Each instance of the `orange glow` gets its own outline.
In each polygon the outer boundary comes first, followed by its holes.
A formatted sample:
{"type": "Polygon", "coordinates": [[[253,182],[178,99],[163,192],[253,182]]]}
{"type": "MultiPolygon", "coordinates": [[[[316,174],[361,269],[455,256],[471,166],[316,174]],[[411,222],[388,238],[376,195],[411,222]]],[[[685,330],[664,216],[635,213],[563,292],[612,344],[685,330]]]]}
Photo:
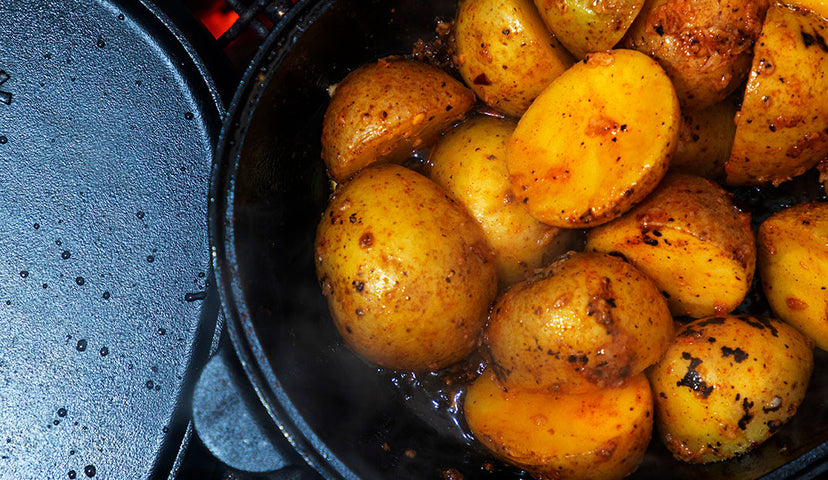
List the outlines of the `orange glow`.
{"type": "Polygon", "coordinates": [[[219,38],[222,34],[228,30],[238,18],[238,14],[228,5],[220,0],[212,3],[209,7],[199,13],[200,19],[215,38],[219,38]]]}

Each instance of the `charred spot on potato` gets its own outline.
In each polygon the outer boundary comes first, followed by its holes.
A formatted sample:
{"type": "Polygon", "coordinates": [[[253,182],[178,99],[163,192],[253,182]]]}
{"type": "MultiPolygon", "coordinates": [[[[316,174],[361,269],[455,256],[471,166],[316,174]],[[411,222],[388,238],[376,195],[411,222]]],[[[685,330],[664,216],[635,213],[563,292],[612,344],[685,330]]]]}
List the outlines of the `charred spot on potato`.
{"type": "Polygon", "coordinates": [[[482,73],[478,75],[473,79],[473,84],[478,85],[482,85],[487,86],[492,84],[491,80],[487,77],[485,73],[482,73]]]}
{"type": "Polygon", "coordinates": [[[822,36],[815,32],[813,34],[805,32],[806,31],[802,30],[801,35],[803,42],[806,48],[812,46],[816,44],[822,51],[828,53],[828,45],[825,40],[822,36]]]}
{"type": "Polygon", "coordinates": [[[366,249],[372,247],[374,243],[374,235],[370,232],[365,232],[359,239],[359,244],[361,248],[366,249]]]}
{"type": "Polygon", "coordinates": [[[754,402],[750,401],[746,396],[742,403],[742,407],[744,414],[739,420],[737,424],[740,430],[746,430],[748,423],[750,423],[755,416],[749,410],[754,406],[754,402]]]}
{"type": "Polygon", "coordinates": [[[365,285],[363,281],[356,280],[352,282],[352,284],[357,292],[361,292],[365,289],[364,288],[365,285]]]}
{"type": "Polygon", "coordinates": [[[722,356],[725,358],[732,356],[735,362],[740,363],[747,359],[749,355],[740,348],[733,349],[726,346],[721,347],[722,356]]]}
{"type": "Polygon", "coordinates": [[[687,370],[683,378],[676,383],[677,386],[684,386],[689,388],[695,392],[701,398],[707,398],[712,392],[714,388],[713,386],[708,386],[701,376],[696,370],[697,367],[703,363],[701,359],[694,357],[688,352],[682,352],[682,358],[686,360],[690,360],[687,370]]]}

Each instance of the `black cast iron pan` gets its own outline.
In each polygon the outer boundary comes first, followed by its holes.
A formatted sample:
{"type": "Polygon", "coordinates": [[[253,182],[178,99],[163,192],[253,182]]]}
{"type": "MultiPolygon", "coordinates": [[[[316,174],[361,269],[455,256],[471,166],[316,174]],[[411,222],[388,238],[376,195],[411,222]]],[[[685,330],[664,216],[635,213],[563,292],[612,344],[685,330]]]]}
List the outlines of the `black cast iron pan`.
{"type": "MultiPolygon", "coordinates": [[[[355,479],[452,478],[528,478],[526,474],[495,461],[472,441],[456,414],[456,392],[437,389],[439,375],[414,376],[379,371],[346,350],[333,326],[314,274],[312,245],[316,226],[330,193],[320,154],[321,121],[328,102],[327,87],[341,80],[349,70],[385,55],[410,53],[415,40],[433,38],[437,17],[451,19],[455,6],[453,2],[354,0],[299,1],[281,27],[273,32],[247,71],[241,87],[233,101],[218,152],[218,171],[214,178],[211,232],[223,306],[233,343],[247,375],[270,418],[323,477],[355,479]]],[[[760,449],[736,460],[707,466],[682,465],[671,459],[659,442],[654,440],[643,465],[632,478],[811,478],[823,471],[828,443],[828,378],[824,352],[817,352],[816,370],[808,397],[796,419],[760,449]]],[[[742,189],[737,196],[744,207],[754,211],[755,220],[796,200],[825,197],[815,177],[811,175],[778,189],[742,189]]],[[[761,298],[751,298],[742,309],[757,312],[767,311],[761,298]]]]}
{"type": "Polygon", "coordinates": [[[224,110],[213,75],[195,52],[197,46],[182,32],[182,25],[149,0],[3,0],[0,7],[0,327],[0,479],[43,479],[75,478],[124,479],[168,478],[190,433],[188,400],[197,369],[205,362],[217,333],[218,299],[209,286],[211,274],[208,234],[208,198],[211,164],[224,110]]]}

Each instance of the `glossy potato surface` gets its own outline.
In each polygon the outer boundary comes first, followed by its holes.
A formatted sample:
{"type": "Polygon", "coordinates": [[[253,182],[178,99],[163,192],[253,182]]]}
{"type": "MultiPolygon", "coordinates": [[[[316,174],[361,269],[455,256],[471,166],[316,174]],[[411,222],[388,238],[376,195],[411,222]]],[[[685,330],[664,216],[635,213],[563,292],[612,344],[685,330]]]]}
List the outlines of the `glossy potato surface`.
{"type": "Polygon", "coordinates": [[[509,146],[507,165],[515,193],[520,201],[525,202],[533,216],[545,223],[565,228],[578,228],[599,225],[619,216],[645,197],[659,182],[668,168],[677,141],[679,121],[679,106],[671,82],[656,62],[641,53],[629,50],[613,50],[589,55],[585,61],[575,64],[543,91],[519,121],[509,146]]]}
{"type": "Polygon", "coordinates": [[[700,318],[681,329],[662,360],[648,371],[656,407],[656,426],[666,446],[677,459],[693,463],[713,462],[730,458],[756,447],[772,435],[794,415],[804,397],[813,367],[813,354],[804,336],[788,325],[778,320],[743,316],[700,318]]]}
{"type": "Polygon", "coordinates": [[[644,375],[633,376],[624,385],[617,388],[593,389],[584,394],[541,393],[522,390],[502,385],[491,371],[487,369],[468,389],[464,404],[465,418],[475,437],[499,458],[529,471],[538,478],[553,478],[603,480],[620,479],[633,472],[642,460],[652,434],[652,397],[649,383],[644,375]]]}
{"type": "Polygon", "coordinates": [[[759,35],[768,5],[768,0],[648,0],[620,45],[641,51],[658,60],[673,81],[683,107],[702,108],[723,100],[743,83],[750,69],[753,45],[759,35]]]}
{"type": "Polygon", "coordinates": [[[471,119],[461,126],[448,132],[432,150],[429,158],[431,178],[446,189],[456,200],[465,205],[469,212],[481,225],[488,241],[494,251],[501,286],[505,287],[530,276],[538,269],[569,250],[579,236],[574,230],[566,230],[544,224],[530,215],[525,205],[518,201],[512,190],[506,165],[506,155],[507,145],[515,126],[514,121],[482,116],[471,119]]]}
{"type": "Polygon", "coordinates": [[[522,115],[537,95],[555,78],[565,71],[575,61],[570,54],[546,28],[531,0],[462,0],[459,5],[454,27],[455,53],[455,64],[466,84],[473,89],[479,98],[496,110],[515,117],[522,115]]]}
{"type": "Polygon", "coordinates": [[[760,225],[758,238],[759,266],[764,291],[770,305],[776,315],[809,337],[823,350],[828,350],[828,203],[807,203],[797,205],[777,213],[766,220],[760,225]]]}
{"type": "Polygon", "coordinates": [[[379,162],[400,162],[412,154],[415,149],[426,146],[435,140],[442,130],[461,118],[475,104],[474,94],[443,70],[415,61],[392,57],[361,66],[349,74],[336,88],[325,113],[321,140],[322,156],[331,178],[337,181],[343,181],[362,168],[379,162]]]}
{"type": "Polygon", "coordinates": [[[550,31],[554,32],[563,45],[579,59],[583,58],[587,53],[611,49],[621,40],[642,8],[645,0],[535,0],[535,4],[550,31]]]}
{"type": "Polygon", "coordinates": [[[769,10],[766,21],[756,47],[751,71],[740,112],[736,119],[736,131],[732,151],[726,166],[727,183],[735,185],[778,184],[803,173],[828,156],[828,50],[824,40],[828,35],[828,21],[814,14],[774,4],[769,10]]]}
{"type": "Polygon", "coordinates": [[[750,216],[737,208],[726,191],[716,184],[697,176],[671,173],[667,175],[654,193],[627,214],[615,221],[587,232],[587,250],[620,254],[652,279],[665,296],[673,315],[698,317],[729,313],[742,302],[750,288],[756,265],[756,250],[754,236],[750,226],[750,216]]]}
{"type": "Polygon", "coordinates": [[[369,361],[386,368],[417,371],[439,369],[463,358],[477,346],[488,308],[496,293],[497,281],[494,259],[479,225],[437,185],[422,175],[397,165],[384,165],[365,169],[336,191],[318,226],[316,241],[316,264],[317,274],[335,323],[348,346],[369,361]]]}
{"type": "Polygon", "coordinates": [[[660,358],[672,337],[673,321],[663,297],[651,281],[636,269],[619,258],[597,253],[573,253],[566,255],[532,279],[515,285],[499,298],[493,307],[484,335],[484,341],[491,354],[493,368],[504,382],[517,387],[547,391],[575,392],[595,387],[619,385],[626,378],[641,372],[660,358]]]}

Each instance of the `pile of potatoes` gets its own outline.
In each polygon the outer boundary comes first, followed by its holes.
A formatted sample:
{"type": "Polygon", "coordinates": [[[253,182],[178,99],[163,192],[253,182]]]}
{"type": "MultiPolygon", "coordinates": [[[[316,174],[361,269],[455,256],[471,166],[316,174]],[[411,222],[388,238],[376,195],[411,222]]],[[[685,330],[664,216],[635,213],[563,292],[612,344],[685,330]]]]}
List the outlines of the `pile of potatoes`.
{"type": "Polygon", "coordinates": [[[828,203],[799,204],[773,215],[753,231],[750,214],[735,206],[729,186],[780,184],[815,167],[828,156],[828,23],[819,4],[783,4],[760,0],[460,0],[450,36],[456,70],[448,71],[405,57],[387,57],[355,69],[335,87],[323,122],[322,156],[335,189],[317,229],[315,263],[321,287],[344,342],[367,361],[386,369],[420,372],[441,370],[481,350],[488,363],[484,373],[467,386],[463,409],[468,429],[493,455],[540,478],[621,478],[636,470],[655,430],[676,459],[697,463],[725,460],[756,448],[792,417],[803,399],[813,368],[813,347],[828,348],[828,203]],[[735,314],[753,285],[756,274],[775,318],[735,314]],[[415,151],[427,155],[426,163],[407,162],[415,151]]]}

